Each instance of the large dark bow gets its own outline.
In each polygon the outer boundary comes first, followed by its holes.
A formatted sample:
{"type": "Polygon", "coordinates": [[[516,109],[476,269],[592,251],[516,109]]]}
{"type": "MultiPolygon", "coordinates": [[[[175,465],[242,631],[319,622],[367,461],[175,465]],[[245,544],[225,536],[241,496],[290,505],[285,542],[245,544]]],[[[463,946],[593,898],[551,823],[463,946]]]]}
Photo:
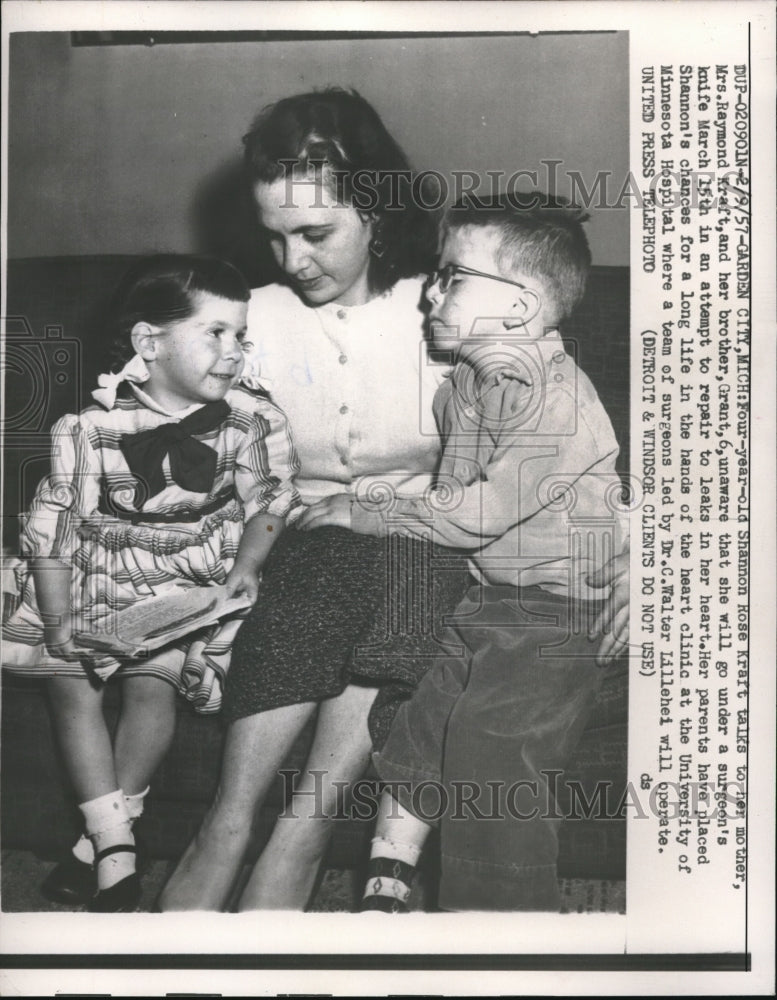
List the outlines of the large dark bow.
{"type": "Polygon", "coordinates": [[[131,472],[140,482],[136,495],[136,508],[140,505],[139,501],[154,496],[166,488],[163,464],[164,456],[169,455],[171,476],[174,482],[185,490],[198,493],[206,493],[213,487],[218,457],[216,450],[191,436],[205,433],[218,427],[232,411],[224,400],[205,405],[180,421],[163,424],[155,428],[123,436],[119,445],[131,472]]]}

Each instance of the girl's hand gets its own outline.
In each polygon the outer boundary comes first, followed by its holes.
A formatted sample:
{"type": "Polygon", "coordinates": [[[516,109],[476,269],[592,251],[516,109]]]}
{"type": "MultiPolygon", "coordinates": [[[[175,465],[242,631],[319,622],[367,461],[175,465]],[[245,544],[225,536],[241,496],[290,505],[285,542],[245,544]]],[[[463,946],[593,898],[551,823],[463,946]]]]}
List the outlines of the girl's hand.
{"type": "Polygon", "coordinates": [[[337,494],[326,498],[308,507],[296,523],[296,527],[301,530],[308,530],[328,526],[342,527],[348,530],[353,530],[351,519],[351,497],[345,494],[337,494]]]}
{"type": "Polygon", "coordinates": [[[607,666],[625,651],[629,642],[629,602],[630,598],[629,575],[630,562],[628,541],[621,552],[611,559],[598,571],[587,578],[588,584],[593,587],[603,587],[612,586],[610,596],[605,600],[602,610],[594,622],[588,636],[593,639],[600,633],[604,633],[596,658],[598,666],[607,666]]]}
{"type": "Polygon", "coordinates": [[[68,615],[59,625],[48,625],[44,627],[44,643],[50,655],[56,659],[71,662],[80,661],[84,651],[79,651],[74,642],[72,631],[72,623],[68,615]]]}
{"type": "Polygon", "coordinates": [[[262,577],[261,571],[256,568],[251,568],[235,564],[227,576],[225,586],[228,597],[244,595],[252,604],[256,602],[262,577]]]}
{"type": "Polygon", "coordinates": [[[45,557],[32,559],[31,566],[38,607],[44,627],[44,643],[49,653],[57,659],[71,662],[80,660],[84,652],[78,650],[73,640],[73,624],[70,605],[70,590],[72,566],[57,559],[45,557]]]}

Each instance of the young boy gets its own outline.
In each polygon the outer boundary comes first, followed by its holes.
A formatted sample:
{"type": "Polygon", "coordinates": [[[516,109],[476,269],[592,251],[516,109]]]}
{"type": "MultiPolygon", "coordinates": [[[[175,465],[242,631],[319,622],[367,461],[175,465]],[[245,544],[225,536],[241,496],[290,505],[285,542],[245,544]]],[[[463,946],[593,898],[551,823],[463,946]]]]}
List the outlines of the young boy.
{"type": "Polygon", "coordinates": [[[558,328],[582,298],[591,258],[579,210],[536,191],[520,199],[502,197],[487,207],[471,203],[452,208],[446,220],[440,265],[427,292],[434,347],[453,353],[456,365],[433,402],[444,451],[435,489],[427,499],[396,499],[387,511],[358,498],[352,512],[352,529],[371,534],[395,533],[428,538],[443,545],[471,550],[470,569],[475,581],[453,618],[452,655],[440,658],[400,709],[384,749],[373,757],[379,776],[385,783],[362,909],[404,911],[420,850],[433,825],[439,822],[441,843],[440,908],[448,910],[559,910],[560,902],[556,877],[557,835],[561,818],[555,810],[554,785],[585,724],[601,678],[587,632],[601,605],[602,592],[589,587],[585,579],[621,549],[624,527],[616,508],[619,486],[614,464],[618,449],[611,425],[591,383],[565,352],[558,328]]]}

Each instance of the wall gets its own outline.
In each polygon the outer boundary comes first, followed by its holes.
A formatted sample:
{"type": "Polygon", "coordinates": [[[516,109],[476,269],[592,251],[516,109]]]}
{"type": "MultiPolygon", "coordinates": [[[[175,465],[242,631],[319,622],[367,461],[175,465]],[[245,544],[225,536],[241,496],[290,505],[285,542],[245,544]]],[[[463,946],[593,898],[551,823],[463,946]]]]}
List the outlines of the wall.
{"type": "MultiPolygon", "coordinates": [[[[240,42],[72,47],[68,33],[13,34],[10,59],[8,252],[15,257],[197,249],[198,238],[193,216],[195,193],[240,151],[240,138],[258,108],[282,96],[331,83],[356,87],[377,108],[418,169],[494,171],[541,170],[542,159],[562,160],[559,171],[578,170],[590,186],[597,170],[611,170],[616,194],[628,170],[627,34],[619,33],[457,38],[452,37],[240,42]]],[[[628,264],[628,210],[595,210],[588,230],[596,264],[628,264]]],[[[563,180],[555,189],[570,193],[563,180]]]]}

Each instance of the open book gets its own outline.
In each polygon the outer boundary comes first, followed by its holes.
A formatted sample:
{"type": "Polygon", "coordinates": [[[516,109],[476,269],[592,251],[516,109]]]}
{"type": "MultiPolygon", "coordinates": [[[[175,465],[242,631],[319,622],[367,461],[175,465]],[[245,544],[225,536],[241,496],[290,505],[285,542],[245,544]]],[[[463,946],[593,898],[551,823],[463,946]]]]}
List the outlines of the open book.
{"type": "Polygon", "coordinates": [[[77,645],[86,649],[134,657],[166,645],[196,630],[214,624],[218,621],[250,606],[252,602],[243,595],[228,598],[224,585],[201,587],[176,584],[158,591],[155,595],[121,611],[112,611],[90,622],[88,630],[77,631],[74,638],[77,645]]]}

